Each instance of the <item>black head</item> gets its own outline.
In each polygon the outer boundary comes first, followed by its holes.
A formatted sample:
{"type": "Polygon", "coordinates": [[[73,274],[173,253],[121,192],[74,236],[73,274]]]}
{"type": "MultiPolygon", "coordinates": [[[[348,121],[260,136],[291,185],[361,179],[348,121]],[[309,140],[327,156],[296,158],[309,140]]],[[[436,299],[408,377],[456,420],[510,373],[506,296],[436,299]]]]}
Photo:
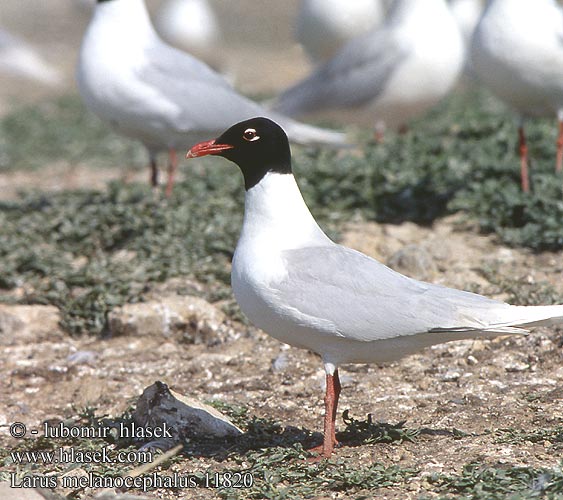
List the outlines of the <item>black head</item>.
{"type": "Polygon", "coordinates": [[[273,172],[291,174],[291,159],[288,139],[286,134],[280,126],[268,118],[259,117],[243,121],[232,126],[219,137],[213,140],[200,143],[192,147],[185,157],[190,158],[208,155],[216,155],[225,157],[238,165],[244,175],[245,187],[248,190],[258,183],[267,172],[273,172]]]}

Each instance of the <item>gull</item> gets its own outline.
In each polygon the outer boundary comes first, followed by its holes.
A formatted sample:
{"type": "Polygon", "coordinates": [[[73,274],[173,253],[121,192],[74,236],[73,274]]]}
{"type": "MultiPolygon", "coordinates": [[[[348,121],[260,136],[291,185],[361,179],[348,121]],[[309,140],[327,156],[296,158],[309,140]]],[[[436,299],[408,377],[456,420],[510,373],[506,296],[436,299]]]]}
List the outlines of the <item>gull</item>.
{"type": "Polygon", "coordinates": [[[0,29],[0,72],[18,77],[30,79],[52,87],[59,85],[62,81],[62,75],[41,57],[28,43],[3,29],[0,29]]]}
{"type": "Polygon", "coordinates": [[[347,44],[330,60],[318,68],[307,78],[291,87],[281,94],[273,106],[277,111],[290,116],[339,114],[343,110],[352,110],[352,121],[376,127],[377,134],[382,134],[385,126],[395,128],[404,126],[406,122],[428,110],[443,98],[456,83],[464,62],[463,42],[454,18],[445,0],[397,0],[393,5],[382,27],[354,39],[347,44]]]}
{"type": "Polygon", "coordinates": [[[222,156],[236,163],[242,172],[246,191],[243,224],[233,259],[231,276],[233,292],[241,309],[251,322],[282,342],[319,353],[326,373],[324,437],[321,449],[322,457],[330,457],[336,444],[335,421],[340,388],[338,366],[344,363],[377,363],[395,360],[431,345],[455,340],[525,333],[527,327],[563,322],[563,305],[547,306],[514,306],[472,293],[415,280],[398,273],[364,254],[332,242],[318,225],[306,205],[292,172],[289,143],[283,129],[271,120],[261,117],[235,124],[216,139],[197,144],[187,152],[188,159],[208,155],[222,156]]]}
{"type": "Polygon", "coordinates": [[[218,21],[214,12],[206,0],[166,0],[158,12],[155,21],[155,28],[164,41],[198,58],[211,63],[216,63],[219,43],[221,39],[221,34],[218,21]]]}
{"type": "MultiPolygon", "coordinates": [[[[169,150],[168,182],[166,189],[167,197],[171,194],[177,163],[175,151],[179,148],[185,149],[191,144],[212,134],[218,134],[232,123],[260,114],[268,113],[263,107],[236,92],[224,78],[198,59],[163,42],[156,33],[151,23],[143,0],[98,0],[92,18],[84,36],[77,66],[77,82],[82,99],[89,109],[122,134],[140,140],[149,152],[152,185],[159,183],[156,157],[159,152],[169,150]]],[[[327,144],[338,146],[344,145],[346,140],[343,134],[306,125],[271,112],[270,117],[278,120],[296,142],[327,144]]]]}
{"type": "Polygon", "coordinates": [[[519,149],[521,168],[521,184],[523,192],[528,192],[530,188],[528,165],[528,153],[524,128],[524,122],[527,117],[557,116],[559,123],[559,133],[557,141],[556,170],[561,171],[563,159],[563,11],[555,0],[535,0],[531,2],[519,0],[490,0],[473,37],[471,50],[472,66],[478,77],[495,95],[517,111],[519,118],[519,149]]]}
{"type": "Polygon", "coordinates": [[[384,8],[380,0],[301,0],[296,27],[296,39],[300,43],[311,62],[318,64],[329,60],[347,42],[353,38],[367,32],[380,24],[384,16],[384,8]]]}

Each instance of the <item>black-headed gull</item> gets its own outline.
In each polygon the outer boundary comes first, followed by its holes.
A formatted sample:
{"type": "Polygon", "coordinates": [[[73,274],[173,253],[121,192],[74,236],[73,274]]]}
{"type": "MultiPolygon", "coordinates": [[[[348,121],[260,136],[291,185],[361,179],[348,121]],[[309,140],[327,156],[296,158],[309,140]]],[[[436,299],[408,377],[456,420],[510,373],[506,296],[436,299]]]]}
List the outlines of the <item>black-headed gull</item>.
{"type": "Polygon", "coordinates": [[[345,43],[354,38],[373,29],[381,23],[384,17],[384,9],[381,0],[301,0],[296,25],[296,39],[302,46],[309,59],[315,64],[322,63],[333,57],[336,53],[345,43]]]}
{"type": "Polygon", "coordinates": [[[342,110],[353,110],[351,119],[355,122],[375,127],[381,134],[385,126],[397,129],[416,116],[426,111],[442,99],[456,83],[464,62],[464,46],[457,24],[445,0],[397,0],[393,5],[382,27],[348,42],[330,61],[317,69],[307,78],[282,93],[274,104],[274,109],[286,115],[293,116],[338,114],[342,110]]]}
{"type": "Polygon", "coordinates": [[[495,94],[519,113],[519,150],[521,162],[521,182],[523,191],[527,192],[530,188],[527,147],[524,131],[524,117],[557,116],[559,123],[559,134],[557,142],[556,170],[560,171],[563,159],[563,11],[555,0],[536,0],[532,2],[519,0],[491,0],[488,5],[480,21],[473,37],[471,51],[472,66],[479,79],[495,94]]]}
{"type": "MultiPolygon", "coordinates": [[[[122,134],[135,138],[143,142],[150,154],[151,182],[156,186],[157,178],[156,154],[164,150],[169,150],[169,175],[166,193],[170,196],[176,168],[176,151],[213,134],[218,134],[233,122],[268,112],[256,103],[237,93],[225,79],[202,62],[186,53],[164,43],[158,36],[151,23],[143,0],[98,0],[94,13],[83,39],[77,67],[77,80],[80,93],[87,107],[122,134]]],[[[347,143],[343,134],[314,127],[271,113],[272,118],[279,120],[292,140],[302,143],[321,143],[341,145],[347,143]]]]}
{"type": "Polygon", "coordinates": [[[246,190],[243,226],[233,259],[231,279],[235,297],[242,310],[254,324],[282,342],[318,353],[322,358],[326,374],[326,385],[323,456],[331,456],[335,443],[335,419],[340,389],[338,366],[344,363],[373,363],[395,360],[430,345],[480,336],[494,336],[526,332],[526,327],[563,322],[563,306],[514,306],[475,294],[415,280],[400,274],[364,254],[334,243],[319,227],[306,205],[292,173],[290,150],[287,137],[282,128],[267,118],[255,118],[234,125],[216,139],[194,145],[187,154],[188,158],[210,155],[222,156],[236,163],[242,171],[246,190]]]}
{"type": "Polygon", "coordinates": [[[42,58],[27,42],[0,28],[0,73],[3,73],[36,81],[46,85],[54,87],[62,83],[63,79],[61,73],[42,58]]]}

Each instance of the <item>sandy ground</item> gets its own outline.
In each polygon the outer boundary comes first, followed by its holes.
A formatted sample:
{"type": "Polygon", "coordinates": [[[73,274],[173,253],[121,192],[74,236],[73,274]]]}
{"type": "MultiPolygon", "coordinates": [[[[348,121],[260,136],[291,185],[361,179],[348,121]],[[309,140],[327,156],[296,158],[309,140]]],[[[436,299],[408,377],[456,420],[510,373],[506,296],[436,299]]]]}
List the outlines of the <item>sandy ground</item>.
{"type": "MultiPolygon", "coordinates": [[[[419,469],[420,473],[406,485],[379,491],[378,498],[400,499],[415,498],[429,489],[425,478],[434,472],[459,473],[463,465],[473,462],[494,466],[556,467],[560,461],[562,443],[531,439],[512,444],[504,442],[502,429],[516,429],[530,434],[539,429],[552,429],[563,425],[563,411],[560,403],[563,374],[562,330],[541,328],[528,337],[506,337],[493,340],[463,341],[440,345],[386,366],[344,365],[340,410],[350,409],[352,416],[362,419],[370,412],[376,421],[395,423],[406,419],[408,428],[425,429],[414,443],[345,446],[335,451],[335,458],[357,465],[375,462],[419,469]],[[461,440],[455,430],[467,433],[461,440]]],[[[311,431],[321,431],[324,372],[319,358],[310,352],[284,347],[260,331],[229,322],[225,326],[231,334],[197,345],[187,344],[180,333],[153,332],[147,336],[115,336],[111,338],[70,338],[56,327],[56,318],[48,314],[34,322],[34,331],[14,337],[4,330],[3,338],[5,361],[1,371],[5,389],[0,424],[21,421],[37,427],[45,420],[56,422],[76,414],[77,409],[94,406],[98,414],[119,415],[134,403],[145,387],[160,379],[178,392],[203,400],[218,400],[247,407],[252,416],[273,418],[285,426],[302,427],[311,431]]],[[[414,245],[429,258],[425,272],[430,280],[455,287],[475,283],[488,286],[478,270],[493,262],[504,276],[513,274],[529,281],[549,279],[563,293],[561,258],[555,254],[535,255],[498,246],[492,238],[455,230],[455,218],[443,220],[430,229],[407,223],[401,225],[353,224],[346,233],[343,241],[385,261],[407,246],[414,245]]],[[[187,473],[230,467],[211,458],[180,462],[167,470],[187,473]]],[[[156,288],[154,296],[187,286],[180,279],[156,288]]],[[[164,490],[154,494],[154,498],[177,498],[173,492],[164,490]]],[[[199,491],[195,498],[215,498],[213,491],[199,491]]],[[[4,435],[0,443],[9,448],[18,443],[4,435]]],[[[83,490],[80,497],[90,498],[91,491],[83,490]]],[[[338,428],[344,427],[339,417],[338,428]]]]}
{"type": "MultiPolygon", "coordinates": [[[[560,401],[563,370],[560,329],[539,329],[532,336],[484,341],[460,342],[436,347],[387,366],[345,366],[341,410],[349,408],[358,419],[372,412],[376,420],[394,422],[406,419],[408,427],[430,428],[414,443],[345,447],[336,451],[336,456],[359,464],[375,461],[419,468],[424,472],[407,488],[380,491],[380,498],[416,498],[425,487],[424,475],[433,472],[455,472],[471,461],[494,465],[555,466],[561,460],[561,443],[529,442],[513,445],[498,442],[497,429],[514,427],[520,429],[552,428],[563,425],[563,413],[560,401]],[[470,435],[460,440],[452,432],[455,427],[470,435]]],[[[3,383],[0,424],[24,420],[34,426],[46,419],[61,419],[90,404],[101,414],[119,415],[153,381],[161,379],[177,391],[205,400],[214,398],[248,407],[252,415],[274,418],[284,425],[302,426],[310,430],[321,430],[323,372],[317,355],[283,346],[263,333],[234,324],[230,326],[239,334],[214,346],[184,344],[173,336],[93,338],[70,338],[58,329],[52,318],[28,334],[16,338],[6,331],[2,333],[3,352],[0,373],[3,383]],[[86,361],[78,364],[68,357],[79,350],[95,353],[86,361]]],[[[447,219],[428,229],[409,224],[397,226],[370,224],[350,225],[344,242],[386,262],[406,245],[415,244],[430,256],[426,279],[460,288],[472,283],[489,286],[478,270],[493,261],[503,273],[537,281],[548,280],[563,293],[561,254],[534,254],[498,246],[491,237],[477,236],[472,230],[456,231],[454,220],[447,219]]],[[[226,43],[223,53],[236,74],[238,86],[248,92],[272,92],[305,73],[308,67],[299,49],[291,42],[291,23],[297,1],[276,2],[271,0],[261,2],[216,0],[214,4],[221,15],[226,43]]],[[[80,39],[89,17],[69,0],[1,0],[0,24],[29,38],[47,59],[62,69],[66,76],[66,86],[53,90],[3,77],[0,89],[0,113],[25,102],[31,102],[74,88],[72,74],[80,39]]],[[[94,177],[91,172],[66,173],[62,166],[45,166],[53,185],[41,185],[50,189],[102,185],[107,178],[120,175],[106,170],[94,177]]],[[[42,182],[38,176],[15,172],[0,176],[0,188],[4,195],[13,194],[16,185],[42,182]]],[[[3,435],[2,444],[9,447],[15,443],[3,435]]],[[[171,498],[165,491],[158,498],[171,498]]]]}

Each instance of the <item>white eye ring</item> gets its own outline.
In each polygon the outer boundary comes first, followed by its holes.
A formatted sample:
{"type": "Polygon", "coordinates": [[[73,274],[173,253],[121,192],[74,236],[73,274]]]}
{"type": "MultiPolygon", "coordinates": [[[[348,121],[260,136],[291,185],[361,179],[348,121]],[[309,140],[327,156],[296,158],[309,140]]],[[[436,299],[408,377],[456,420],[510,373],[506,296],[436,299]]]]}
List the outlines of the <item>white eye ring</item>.
{"type": "Polygon", "coordinates": [[[249,128],[244,131],[243,135],[243,139],[247,141],[252,142],[260,139],[260,136],[257,135],[256,130],[252,128],[249,128]]]}

